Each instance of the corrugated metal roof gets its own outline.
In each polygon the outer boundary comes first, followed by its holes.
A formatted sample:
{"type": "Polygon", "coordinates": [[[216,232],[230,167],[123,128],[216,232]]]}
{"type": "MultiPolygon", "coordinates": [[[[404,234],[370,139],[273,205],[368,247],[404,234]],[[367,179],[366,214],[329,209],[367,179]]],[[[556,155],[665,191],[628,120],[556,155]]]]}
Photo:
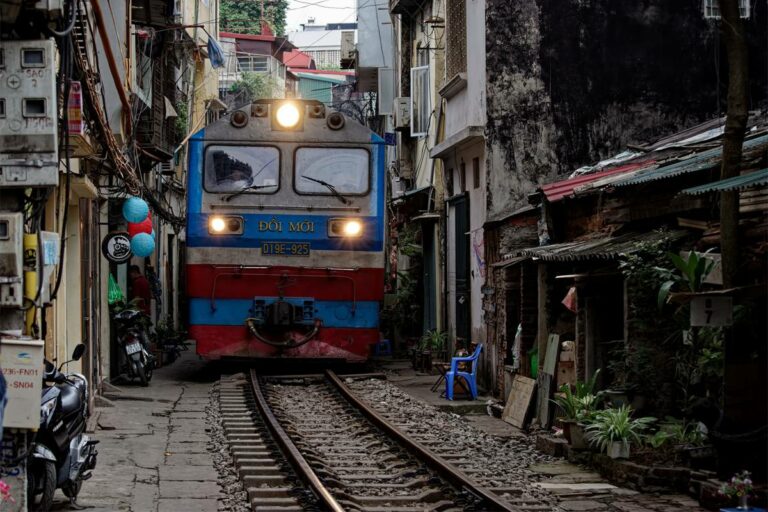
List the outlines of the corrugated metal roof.
{"type": "Polygon", "coordinates": [[[644,161],[625,165],[608,170],[579,176],[569,179],[541,186],[541,190],[549,202],[556,202],[572,194],[576,188],[608,176],[626,173],[641,168],[651,165],[653,161],[644,161]]]}
{"type": "MultiPolygon", "coordinates": [[[[662,179],[666,179],[690,173],[714,168],[720,165],[722,151],[722,147],[711,149],[697,154],[685,160],[665,166],[638,172],[631,177],[613,182],[611,185],[615,187],[619,187],[639,184],[658,180],[662,179]]],[[[763,145],[768,146],[768,135],[763,135],[748,140],[744,142],[743,151],[755,149],[763,145]]]]}
{"type": "Polygon", "coordinates": [[[718,192],[738,190],[742,190],[755,187],[768,185],[768,168],[738,176],[682,190],[681,194],[695,195],[699,195],[711,192],[718,192]]]}
{"type": "Polygon", "coordinates": [[[674,231],[654,231],[643,233],[632,233],[614,237],[593,238],[520,250],[521,255],[553,262],[581,261],[597,259],[612,260],[617,258],[621,255],[634,253],[641,248],[640,244],[644,242],[654,242],[666,239],[673,241],[681,239],[687,235],[689,231],[681,230],[674,231]]]}

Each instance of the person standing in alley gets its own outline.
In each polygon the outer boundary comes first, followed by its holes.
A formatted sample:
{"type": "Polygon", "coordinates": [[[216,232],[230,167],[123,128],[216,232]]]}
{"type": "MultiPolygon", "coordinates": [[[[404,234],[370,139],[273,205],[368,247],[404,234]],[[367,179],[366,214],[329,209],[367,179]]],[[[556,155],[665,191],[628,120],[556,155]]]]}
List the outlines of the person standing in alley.
{"type": "Polygon", "coordinates": [[[129,276],[131,283],[129,300],[140,299],[138,306],[145,314],[150,315],[151,309],[151,301],[150,284],[137,265],[131,265],[129,269],[129,276]]]}

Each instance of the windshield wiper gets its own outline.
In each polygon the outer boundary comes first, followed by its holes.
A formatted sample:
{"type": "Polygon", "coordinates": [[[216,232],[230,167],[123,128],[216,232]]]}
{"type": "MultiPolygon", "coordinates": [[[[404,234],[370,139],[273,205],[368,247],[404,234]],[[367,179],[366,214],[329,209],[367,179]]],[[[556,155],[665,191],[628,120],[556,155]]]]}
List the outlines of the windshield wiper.
{"type": "Polygon", "coordinates": [[[349,200],[344,196],[331,184],[323,180],[303,175],[302,178],[315,182],[324,186],[330,190],[333,195],[341,201],[345,205],[349,204],[349,200]]]}
{"type": "Polygon", "coordinates": [[[250,190],[255,190],[273,187],[278,186],[275,184],[268,185],[251,185],[244,188],[234,193],[224,196],[222,196],[222,200],[227,202],[234,198],[250,190]]]}
{"type": "MultiPolygon", "coordinates": [[[[249,190],[255,190],[272,187],[277,185],[250,185],[245,187],[239,191],[234,193],[227,196],[223,196],[222,200],[229,202],[232,198],[239,196],[249,190]]],[[[276,157],[262,166],[250,179],[251,182],[257,177],[272,163],[276,160],[276,157]]]]}

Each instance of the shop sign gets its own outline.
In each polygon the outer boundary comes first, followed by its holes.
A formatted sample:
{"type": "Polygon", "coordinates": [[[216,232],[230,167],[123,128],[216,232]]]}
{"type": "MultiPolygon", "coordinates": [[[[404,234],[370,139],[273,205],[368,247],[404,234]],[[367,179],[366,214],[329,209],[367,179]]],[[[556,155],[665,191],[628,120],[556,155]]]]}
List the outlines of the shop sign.
{"type": "Polygon", "coordinates": [[[691,326],[714,327],[728,326],[732,324],[733,318],[733,306],[731,297],[718,297],[705,296],[692,298],[691,305],[690,321],[691,326]]]}
{"type": "Polygon", "coordinates": [[[40,340],[1,339],[0,344],[0,367],[6,381],[8,401],[5,410],[3,421],[3,426],[13,428],[37,429],[40,425],[40,399],[42,388],[44,342],[40,340]]]}
{"type": "Polygon", "coordinates": [[[103,239],[101,247],[103,255],[111,262],[119,264],[127,262],[131,256],[131,244],[129,236],[127,232],[111,232],[103,239]]]}

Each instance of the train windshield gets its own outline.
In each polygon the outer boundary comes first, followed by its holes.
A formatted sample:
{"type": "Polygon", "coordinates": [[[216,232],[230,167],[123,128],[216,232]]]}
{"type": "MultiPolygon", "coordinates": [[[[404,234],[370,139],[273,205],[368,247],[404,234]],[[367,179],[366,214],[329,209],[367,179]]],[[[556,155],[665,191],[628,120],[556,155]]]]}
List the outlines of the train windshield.
{"type": "Polygon", "coordinates": [[[266,146],[232,146],[214,145],[207,148],[206,154],[205,189],[210,192],[236,193],[248,187],[248,193],[275,193],[279,187],[279,152],[277,148],[266,146]]]}
{"type": "Polygon", "coordinates": [[[309,194],[335,195],[340,194],[363,195],[368,194],[370,178],[370,158],[367,150],[359,148],[353,148],[304,147],[296,150],[295,157],[295,189],[298,193],[309,194]]]}

